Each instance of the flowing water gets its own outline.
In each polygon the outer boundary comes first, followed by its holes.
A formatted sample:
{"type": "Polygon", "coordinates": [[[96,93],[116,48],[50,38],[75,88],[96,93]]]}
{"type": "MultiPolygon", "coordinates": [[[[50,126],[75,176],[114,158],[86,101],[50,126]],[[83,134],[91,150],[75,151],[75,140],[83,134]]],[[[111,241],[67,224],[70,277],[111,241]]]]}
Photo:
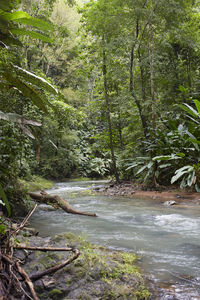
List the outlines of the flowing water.
{"type": "Polygon", "coordinates": [[[98,216],[98,218],[67,214],[61,210],[49,210],[47,205],[40,205],[32,217],[31,222],[34,227],[39,230],[41,236],[53,235],[69,231],[79,235],[83,235],[90,242],[115,249],[127,251],[136,251],[141,258],[139,263],[140,267],[148,275],[149,283],[156,291],[152,299],[170,299],[193,300],[200,299],[200,206],[191,205],[184,208],[174,206],[166,207],[160,203],[155,203],[153,200],[128,198],[120,196],[112,197],[96,195],[89,195],[83,192],[93,185],[100,185],[104,182],[68,182],[56,184],[55,188],[48,191],[48,193],[57,194],[66,199],[75,209],[90,212],[95,212],[98,216]]]}

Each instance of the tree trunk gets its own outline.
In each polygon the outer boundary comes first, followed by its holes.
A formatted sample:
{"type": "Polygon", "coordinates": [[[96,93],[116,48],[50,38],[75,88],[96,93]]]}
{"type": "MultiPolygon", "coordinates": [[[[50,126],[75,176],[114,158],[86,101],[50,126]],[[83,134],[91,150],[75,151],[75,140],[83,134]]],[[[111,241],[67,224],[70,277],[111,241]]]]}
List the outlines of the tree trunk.
{"type": "Polygon", "coordinates": [[[153,137],[155,136],[156,124],[156,115],[155,100],[155,96],[154,77],[154,30],[152,22],[153,14],[153,5],[152,0],[150,0],[151,18],[150,17],[149,27],[150,31],[149,40],[149,53],[150,71],[150,78],[151,96],[152,114],[152,121],[153,137]]]}
{"type": "Polygon", "coordinates": [[[140,50],[139,48],[138,51],[138,55],[140,67],[141,83],[142,95],[143,101],[145,104],[146,100],[146,95],[145,80],[145,69],[142,63],[141,55],[140,50]]]}
{"type": "MultiPolygon", "coordinates": [[[[130,77],[130,81],[129,86],[131,95],[134,99],[138,109],[140,117],[142,124],[142,126],[145,138],[148,139],[147,123],[146,118],[143,113],[141,105],[134,91],[133,73],[134,59],[134,52],[136,44],[136,41],[134,41],[131,48],[130,59],[130,71],[129,69],[130,77]]],[[[137,21],[136,30],[136,40],[137,40],[139,32],[139,28],[138,23],[137,21]]]]}
{"type": "Polygon", "coordinates": [[[120,144],[121,149],[122,149],[124,145],[123,146],[122,131],[122,127],[121,112],[120,106],[121,102],[120,104],[121,100],[120,102],[119,98],[120,100],[119,95],[119,91],[117,83],[115,87],[115,88],[117,96],[117,103],[118,119],[118,129],[120,144]]]}
{"type": "Polygon", "coordinates": [[[38,194],[30,192],[29,194],[32,199],[37,201],[41,203],[45,203],[50,205],[62,208],[62,209],[68,213],[75,214],[83,215],[88,216],[96,217],[98,216],[94,213],[90,213],[78,211],[72,208],[70,204],[65,200],[59,196],[57,195],[50,195],[43,191],[41,191],[40,194],[38,194]]]}
{"type": "Polygon", "coordinates": [[[109,133],[110,147],[110,148],[112,160],[113,165],[113,169],[116,181],[119,182],[119,175],[117,169],[115,156],[114,152],[113,139],[112,128],[110,114],[110,104],[108,92],[107,81],[107,70],[106,59],[105,44],[105,40],[104,35],[102,39],[103,49],[103,64],[102,68],[103,72],[104,88],[104,93],[106,106],[106,110],[109,133]]]}

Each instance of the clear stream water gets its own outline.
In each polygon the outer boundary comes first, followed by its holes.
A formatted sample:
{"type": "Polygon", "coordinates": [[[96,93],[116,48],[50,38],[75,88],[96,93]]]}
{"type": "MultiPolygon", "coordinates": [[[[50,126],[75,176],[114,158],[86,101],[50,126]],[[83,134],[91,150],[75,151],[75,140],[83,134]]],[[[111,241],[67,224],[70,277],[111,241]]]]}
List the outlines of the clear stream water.
{"type": "Polygon", "coordinates": [[[90,187],[96,185],[104,184],[104,182],[91,182],[68,182],[55,184],[55,188],[48,191],[48,193],[57,194],[66,199],[75,209],[90,212],[94,212],[99,216],[97,218],[67,214],[61,210],[48,210],[48,205],[40,205],[34,214],[31,219],[32,226],[39,230],[41,236],[48,236],[70,231],[76,234],[84,236],[89,241],[107,247],[120,250],[137,252],[140,257],[139,267],[147,274],[149,284],[156,292],[152,299],[170,299],[193,300],[200,299],[200,206],[196,206],[192,205],[180,208],[175,206],[166,207],[162,204],[152,200],[128,198],[120,196],[112,197],[96,195],[84,195],[84,191],[90,187]]]}

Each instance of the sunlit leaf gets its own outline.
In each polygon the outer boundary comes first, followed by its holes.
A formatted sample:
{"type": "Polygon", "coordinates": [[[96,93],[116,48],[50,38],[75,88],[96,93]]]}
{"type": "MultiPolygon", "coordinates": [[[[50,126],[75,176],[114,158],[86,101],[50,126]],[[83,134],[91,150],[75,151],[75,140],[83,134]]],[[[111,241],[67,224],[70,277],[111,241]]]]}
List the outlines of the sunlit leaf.
{"type": "Polygon", "coordinates": [[[37,32],[26,30],[17,28],[13,28],[9,30],[11,31],[10,32],[17,35],[24,35],[29,36],[35,39],[39,39],[45,42],[49,43],[53,43],[53,39],[52,39],[49,37],[37,32]]]}
{"type": "Polygon", "coordinates": [[[39,85],[44,84],[44,88],[45,86],[46,90],[48,90],[53,93],[58,93],[58,90],[51,84],[48,81],[41,77],[36,75],[33,73],[18,66],[14,65],[13,66],[14,68],[18,74],[23,76],[26,75],[33,84],[37,84],[39,85]]]}
{"type": "Polygon", "coordinates": [[[168,164],[163,164],[158,166],[158,168],[162,169],[167,167],[171,166],[171,163],[166,163],[168,164]]]}
{"type": "Polygon", "coordinates": [[[192,172],[194,169],[194,167],[190,166],[185,166],[175,171],[175,175],[171,178],[171,184],[173,184],[175,182],[185,174],[188,173],[192,172]]]}
{"type": "Polygon", "coordinates": [[[22,18],[15,20],[15,22],[19,22],[20,24],[24,24],[36,27],[40,29],[41,30],[45,31],[54,30],[54,26],[53,25],[42,20],[41,19],[29,17],[30,18],[22,18]]]}
{"type": "Polygon", "coordinates": [[[200,102],[198,100],[194,100],[194,102],[196,106],[199,116],[200,118],[200,102]]]}
{"type": "Polygon", "coordinates": [[[179,104],[178,106],[188,113],[194,117],[198,117],[199,116],[197,111],[192,107],[189,105],[185,103],[183,104],[179,104]]]}
{"type": "Polygon", "coordinates": [[[137,171],[136,175],[137,175],[144,171],[147,167],[146,165],[144,166],[143,166],[137,171]]]}
{"type": "Polygon", "coordinates": [[[9,12],[3,11],[5,10],[0,10],[0,16],[4,18],[5,20],[10,21],[19,19],[24,18],[31,18],[28,14],[28,13],[21,11],[9,12]]]}

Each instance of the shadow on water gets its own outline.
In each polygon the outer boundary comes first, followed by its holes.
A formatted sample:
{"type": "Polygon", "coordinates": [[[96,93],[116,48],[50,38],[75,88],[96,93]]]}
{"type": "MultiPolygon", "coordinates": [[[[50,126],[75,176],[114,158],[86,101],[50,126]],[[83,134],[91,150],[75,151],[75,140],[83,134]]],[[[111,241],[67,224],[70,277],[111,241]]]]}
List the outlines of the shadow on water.
{"type": "Polygon", "coordinates": [[[57,194],[69,201],[72,206],[76,209],[84,211],[97,213],[98,218],[94,218],[67,214],[61,210],[54,210],[46,205],[41,205],[31,219],[32,224],[36,229],[40,231],[40,235],[47,236],[69,231],[84,236],[91,242],[115,249],[127,251],[136,251],[141,258],[139,262],[139,266],[147,275],[147,280],[152,291],[152,299],[169,299],[192,300],[200,299],[200,234],[200,206],[183,208],[173,207],[166,207],[161,204],[155,203],[151,200],[117,197],[112,197],[86,194],[85,191],[92,186],[105,184],[102,182],[89,182],[72,182],[58,183],[55,188],[49,191],[52,194],[57,194]]]}

